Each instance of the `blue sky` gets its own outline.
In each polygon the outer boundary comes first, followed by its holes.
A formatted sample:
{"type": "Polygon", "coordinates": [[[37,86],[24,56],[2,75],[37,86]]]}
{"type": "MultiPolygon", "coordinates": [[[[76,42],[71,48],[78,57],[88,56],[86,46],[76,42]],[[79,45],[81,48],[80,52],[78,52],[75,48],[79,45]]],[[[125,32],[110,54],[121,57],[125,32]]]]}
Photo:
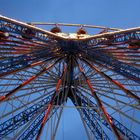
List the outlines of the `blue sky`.
{"type": "MultiPolygon", "coordinates": [[[[0,14],[9,17],[26,22],[40,21],[49,22],[53,22],[58,23],[56,22],[71,23],[90,24],[110,27],[125,28],[136,27],[140,25],[140,0],[0,0],[0,14]]],[[[59,133],[58,138],[57,140],[63,140],[62,134],[63,136],[64,134],[64,139],[69,140],[77,140],[81,139],[86,140],[85,134],[83,131],[83,129],[79,120],[79,116],[75,117],[76,113],[74,110],[64,110],[63,120],[61,121],[61,125],[59,133]],[[62,123],[64,128],[67,128],[64,133],[63,131],[62,133],[62,123]],[[75,118],[71,118],[74,116],[75,118]]]]}
{"type": "Polygon", "coordinates": [[[116,27],[123,28],[131,27],[135,26],[139,26],[140,20],[139,14],[140,10],[139,9],[140,1],[138,0],[21,0],[0,0],[0,13],[6,16],[7,16],[18,19],[19,20],[31,22],[29,21],[38,21],[55,22],[80,23],[87,24],[100,25],[116,27]]]}

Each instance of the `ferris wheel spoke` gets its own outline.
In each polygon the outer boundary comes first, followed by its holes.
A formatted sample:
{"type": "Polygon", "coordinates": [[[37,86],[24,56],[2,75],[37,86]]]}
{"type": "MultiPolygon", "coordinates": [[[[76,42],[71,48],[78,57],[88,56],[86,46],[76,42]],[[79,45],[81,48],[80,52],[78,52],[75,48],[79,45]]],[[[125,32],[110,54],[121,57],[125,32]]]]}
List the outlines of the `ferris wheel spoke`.
{"type": "MultiPolygon", "coordinates": [[[[109,97],[111,96],[106,95],[106,91],[102,93],[100,93],[102,92],[100,89],[96,91],[100,96],[101,94],[101,97],[105,96],[107,98],[115,101],[120,103],[124,104],[123,107],[126,107],[126,105],[132,107],[134,108],[132,109],[136,108],[134,109],[140,110],[139,105],[132,103],[135,101],[129,101],[129,103],[125,102],[122,101],[114,97],[109,97]],[[100,91],[100,92],[99,92],[99,91],[100,91]]],[[[89,94],[89,89],[87,88],[83,89],[85,88],[81,87],[83,88],[79,87],[78,90],[87,94],[91,96],[90,92],[89,94]]],[[[108,90],[107,93],[110,93],[108,90]]],[[[114,93],[113,92],[113,94],[114,94],[114,93]]]]}
{"type": "MultiPolygon", "coordinates": [[[[17,103],[17,101],[22,104],[20,105],[19,103],[18,108],[19,109],[21,109],[25,107],[29,107],[26,105],[28,105],[40,99],[41,98],[46,96],[52,93],[53,92],[52,88],[49,89],[48,87],[45,91],[45,89],[41,90],[41,93],[40,90],[28,91],[27,91],[26,95],[25,93],[21,95],[12,97],[12,98],[7,99],[7,102],[10,106],[10,101],[13,102],[17,103]],[[36,94],[36,98],[34,100],[32,99],[34,94],[36,94]],[[47,92],[47,90],[49,90],[52,92],[47,92]],[[37,94],[40,94],[38,98],[37,94]],[[46,92],[48,93],[45,93],[46,92]]],[[[14,106],[15,110],[13,108],[12,110],[11,114],[12,112],[13,114],[16,110],[17,112],[17,105],[15,108],[14,106]]],[[[5,117],[6,113],[5,115],[1,115],[0,119],[2,117],[5,117]]],[[[9,110],[7,115],[11,112],[9,110]]],[[[4,102],[6,102],[5,100],[4,102]]],[[[12,107],[12,104],[11,105],[12,107]]]]}
{"type": "Polygon", "coordinates": [[[93,134],[96,138],[97,139],[105,139],[109,140],[109,138],[99,124],[98,121],[99,118],[94,117],[96,116],[95,114],[100,111],[98,111],[98,107],[94,104],[93,105],[89,104],[89,101],[91,100],[87,99],[86,101],[86,97],[84,97],[81,93],[78,97],[78,91],[74,94],[75,98],[71,98],[72,102],[77,106],[77,105],[82,107],[84,108],[78,108],[78,111],[82,113],[82,118],[83,116],[84,120],[92,132],[93,134]],[[93,117],[90,113],[90,106],[92,110],[93,113],[93,109],[95,111],[93,117]],[[92,116],[92,120],[91,118],[92,116]]]}
{"type": "Polygon", "coordinates": [[[48,57],[51,53],[52,54],[56,53],[49,50],[45,49],[47,48],[42,48],[34,50],[29,50],[30,48],[28,47],[27,49],[22,47],[23,46],[19,46],[16,48],[14,48],[10,47],[12,48],[7,47],[7,49],[5,45],[4,48],[2,45],[0,48],[2,53],[1,58],[0,56],[1,60],[7,60],[9,58],[12,60],[11,58],[15,58],[13,59],[13,63],[16,59],[17,62],[19,57],[19,60],[23,58],[28,58],[28,60],[34,60],[36,56],[36,59],[39,58],[39,55],[45,56],[45,53],[48,53],[48,57]]]}
{"type": "Polygon", "coordinates": [[[26,123],[23,127],[23,129],[22,127],[19,131],[18,129],[15,135],[14,135],[13,139],[16,139],[20,137],[21,135],[21,133],[22,135],[24,131],[25,132],[29,127],[29,125],[30,127],[32,123],[35,122],[36,119],[39,114],[43,112],[39,112],[37,113],[33,116],[32,120],[26,123]]]}
{"type": "Polygon", "coordinates": [[[138,110],[140,110],[140,107],[137,105],[133,105],[132,103],[130,104],[129,102],[127,103],[115,98],[109,96],[101,93],[102,92],[97,92],[97,94],[102,96],[103,98],[103,96],[109,99],[116,101],[118,103],[120,103],[126,106],[128,106],[134,109],[134,108],[138,110]]]}
{"type": "MultiPolygon", "coordinates": [[[[125,136],[129,137],[130,139],[133,138],[131,139],[135,138],[134,139],[140,138],[136,135],[123,125],[111,116],[109,117],[111,118],[113,122],[116,126],[118,130],[119,131],[125,136]]],[[[96,105],[88,99],[86,100],[89,107],[90,105],[92,110],[93,109],[95,108],[92,108],[92,105],[93,103],[95,107],[96,105]],[[89,103],[90,101],[91,103],[91,104],[89,103]]],[[[110,129],[109,125],[106,123],[104,119],[102,121],[100,120],[106,127],[110,129]]],[[[98,116],[94,114],[93,116],[97,116],[97,120],[99,117],[98,116]]],[[[81,97],[85,95],[80,94],[81,97]]],[[[97,112],[98,115],[98,111],[94,110],[96,112],[97,112]]],[[[86,97],[83,98],[86,99],[86,97]]],[[[93,110],[89,111],[92,112],[92,111],[93,110]]]]}
{"type": "Polygon", "coordinates": [[[86,82],[88,85],[92,93],[92,94],[96,101],[99,107],[103,113],[105,117],[113,132],[117,139],[121,140],[122,139],[118,132],[117,132],[116,128],[113,123],[111,119],[109,117],[103,105],[102,104],[101,100],[99,99],[91,84],[89,80],[87,78],[83,71],[83,70],[77,62],[79,70],[82,74],[86,81],[86,82]]]}
{"type": "Polygon", "coordinates": [[[0,50],[4,52],[5,52],[5,54],[11,51],[11,55],[14,54],[18,55],[17,54],[31,53],[33,51],[38,51],[42,49],[45,49],[45,47],[47,51],[47,44],[46,44],[43,46],[38,45],[29,43],[30,42],[25,42],[25,40],[23,44],[23,40],[18,41],[16,40],[12,40],[14,39],[8,40],[9,39],[4,40],[2,39],[0,43],[0,50]]]}
{"type": "MultiPolygon", "coordinates": [[[[11,46],[11,47],[14,46],[12,49],[15,49],[17,47],[25,48],[29,50],[29,48],[33,48],[31,49],[36,50],[43,48],[49,49],[48,48],[48,47],[51,43],[51,41],[45,42],[45,43],[41,41],[36,41],[29,39],[31,40],[21,37],[20,34],[15,36],[14,34],[10,34],[9,32],[9,38],[11,39],[2,39],[1,38],[2,42],[0,42],[0,45],[11,46]]],[[[20,51],[20,48],[19,49],[20,51]]]]}
{"type": "Polygon", "coordinates": [[[125,92],[126,94],[135,99],[139,102],[137,103],[140,103],[140,97],[139,97],[133,93],[129,90],[124,87],[123,85],[118,82],[114,80],[110,77],[104,73],[102,72],[96,67],[92,64],[92,65],[88,62],[85,60],[84,60],[87,64],[99,74],[111,82],[125,92]]]}
{"type": "MultiPolygon", "coordinates": [[[[79,113],[83,124],[87,135],[88,140],[90,140],[90,132],[89,134],[88,129],[84,118],[81,111],[80,110],[79,108],[79,113]]],[[[77,100],[74,93],[75,89],[74,91],[72,87],[71,90],[71,92],[73,96],[70,96],[71,101],[72,99],[73,105],[74,103],[76,107],[77,105],[76,106],[77,100]]],[[[77,108],[77,110],[78,110],[78,109],[77,108]]]]}
{"type": "Polygon", "coordinates": [[[26,109],[24,108],[28,108],[28,106],[29,106],[36,103],[36,102],[40,102],[40,99],[44,98],[42,97],[47,97],[43,100],[42,101],[46,103],[47,98],[50,96],[52,96],[52,93],[55,91],[53,90],[49,92],[38,97],[34,99],[29,101],[30,102],[24,103],[25,104],[17,107],[19,108],[15,107],[17,108],[11,110],[6,113],[1,115],[0,119],[2,119],[9,116],[11,114],[13,114],[20,111],[21,110],[26,109]]]}
{"type": "Polygon", "coordinates": [[[50,65],[47,67],[46,67],[38,73],[36,75],[32,76],[21,84],[17,87],[5,95],[1,96],[0,101],[1,103],[4,99],[5,100],[15,93],[16,92],[26,85],[30,82],[35,79],[46,71],[50,69],[52,67],[58,62],[60,61],[60,59],[58,60],[54,63],[50,65]]]}
{"type": "MultiPolygon", "coordinates": [[[[127,88],[129,90],[134,93],[139,93],[139,84],[133,81],[131,81],[131,79],[126,78],[121,76],[121,75],[116,74],[113,72],[112,71],[112,70],[107,68],[108,70],[108,72],[103,72],[107,74],[105,75],[107,75],[111,78],[117,81],[127,88]]],[[[104,79],[99,79],[98,77],[98,80],[95,76],[94,80],[97,82],[99,82],[103,80],[104,79]]],[[[101,65],[100,65],[101,67],[103,66],[101,65]]],[[[102,78],[101,75],[100,78],[102,78]]],[[[114,89],[116,89],[115,86],[114,89]]]]}
{"type": "MultiPolygon", "coordinates": [[[[54,84],[50,84],[46,85],[40,85],[42,86],[38,85],[33,88],[37,90],[38,89],[42,89],[46,87],[47,85],[48,87],[48,89],[53,87],[54,84]]],[[[31,87],[25,87],[27,88],[20,89],[23,91],[29,90],[31,87]]]]}
{"type": "Polygon", "coordinates": [[[113,58],[101,51],[96,51],[94,52],[88,52],[88,56],[87,56],[89,60],[93,61],[98,64],[100,64],[108,68],[108,67],[110,68],[117,73],[124,76],[125,77],[130,79],[138,83],[140,82],[140,77],[139,79],[140,71],[138,68],[131,66],[124,62],[122,62],[113,58]]]}
{"type": "Polygon", "coordinates": [[[78,109],[80,113],[81,112],[82,112],[82,116],[84,120],[87,124],[92,132],[96,138],[97,139],[104,139],[109,140],[108,136],[107,135],[103,130],[95,118],[92,117],[92,118],[89,116],[85,109],[78,109]],[[93,121],[94,119],[94,123],[93,121]]]}
{"type": "Polygon", "coordinates": [[[92,139],[91,138],[89,131],[88,133],[88,128],[87,128],[85,120],[79,108],[79,113],[83,124],[87,135],[88,140],[92,139]]]}
{"type": "Polygon", "coordinates": [[[5,122],[3,122],[0,126],[0,130],[1,136],[3,136],[7,135],[11,133],[16,129],[22,125],[23,125],[32,119],[32,118],[36,113],[41,111],[49,102],[52,96],[53,95],[49,95],[48,97],[41,101],[40,101],[29,108],[25,110],[14,116],[5,122]]]}
{"type": "Polygon", "coordinates": [[[26,69],[31,68],[35,66],[37,66],[43,64],[45,62],[50,61],[48,60],[52,60],[55,58],[50,58],[46,60],[41,61],[43,60],[40,61],[40,60],[31,64],[30,64],[26,66],[21,67],[23,68],[18,68],[17,70],[17,68],[11,71],[4,72],[0,74],[0,77],[4,77],[8,75],[13,74],[26,69]]]}
{"type": "Polygon", "coordinates": [[[96,139],[104,139],[109,140],[109,138],[102,128],[101,127],[97,121],[95,117],[91,119],[89,113],[88,108],[86,111],[85,106],[84,107],[82,103],[85,102],[79,97],[77,96],[79,95],[77,95],[75,90],[71,89],[72,91],[73,98],[71,95],[71,99],[74,105],[77,106],[83,107],[85,108],[77,108],[78,112],[80,113],[82,118],[83,118],[84,121],[92,132],[96,139]]]}
{"type": "MultiPolygon", "coordinates": [[[[122,114],[122,115],[127,118],[128,117],[128,119],[130,119],[133,122],[134,121],[136,124],[139,124],[139,121],[135,119],[133,119],[133,117],[131,117],[131,116],[127,115],[127,113],[128,111],[125,112],[125,111],[121,110],[126,107],[126,105],[123,106],[121,108],[118,108],[118,106],[115,107],[112,104],[109,104],[107,106],[115,111],[114,113],[119,113],[122,114]]],[[[139,106],[137,107],[137,105],[135,105],[136,106],[131,108],[131,110],[134,110],[134,108],[137,108],[139,112],[139,106]]],[[[87,90],[84,90],[84,93],[87,93],[89,96],[93,96],[87,92],[87,90]]],[[[102,100],[103,103],[106,103],[102,100]]],[[[131,106],[128,104],[128,106],[131,106]]],[[[130,102],[131,105],[132,103],[130,102]]],[[[111,114],[113,114],[112,112],[111,114]]],[[[105,104],[106,105],[106,104],[105,104]]],[[[134,118],[135,118],[135,117],[134,118]]]]}
{"type": "MultiPolygon", "coordinates": [[[[59,74],[57,70],[54,69],[56,68],[54,64],[54,66],[53,69],[49,71],[46,71],[46,75],[45,76],[43,75],[40,76],[41,79],[45,79],[46,81],[46,78],[53,80],[51,81],[56,81],[57,78],[58,80],[60,73],[59,71],[59,74]]],[[[32,68],[35,69],[36,69],[36,67],[32,68]]],[[[58,65],[60,64],[59,62],[58,65]]],[[[56,63],[56,65],[57,65],[57,64],[56,63]]],[[[44,66],[43,65],[43,67],[44,67],[44,66]]],[[[38,70],[38,69],[37,68],[37,70],[38,70]]]]}
{"type": "Polygon", "coordinates": [[[132,121],[133,121],[138,124],[140,124],[140,121],[137,120],[130,116],[126,114],[122,111],[110,105],[102,100],[103,103],[114,110],[118,112],[124,116],[132,121]]]}
{"type": "MultiPolygon", "coordinates": [[[[32,67],[32,65],[35,66],[33,65],[39,62],[40,62],[40,58],[37,59],[32,61],[33,60],[29,61],[31,60],[28,61],[28,56],[24,58],[21,58],[23,59],[19,61],[19,60],[16,62],[15,62],[12,60],[16,58],[10,58],[10,60],[5,60],[10,62],[3,64],[6,66],[2,66],[1,64],[1,69],[2,67],[1,71],[1,75],[4,74],[5,74],[9,72],[10,73],[14,71],[17,71],[22,70],[26,68],[32,67]]],[[[45,58],[45,61],[43,59],[44,62],[47,61],[45,58]]],[[[48,61],[50,59],[53,57],[49,58],[48,61]]]]}
{"type": "MultiPolygon", "coordinates": [[[[101,117],[99,110],[98,112],[98,108],[96,104],[94,103],[89,99],[82,94],[80,93],[81,94],[76,96],[79,96],[82,100],[82,102],[81,103],[87,106],[88,106],[89,112],[88,110],[88,115],[89,113],[91,117],[95,117],[95,119],[99,120],[104,126],[111,130],[109,125],[106,121],[102,115],[101,117]]],[[[125,137],[129,138],[130,139],[139,139],[139,137],[134,133],[118,121],[110,115],[108,114],[111,119],[116,127],[119,133],[125,137]]],[[[84,109],[86,109],[85,107],[84,109]]]]}
{"type": "Polygon", "coordinates": [[[53,71],[50,71],[46,72],[49,78],[53,80],[59,79],[58,78],[59,76],[53,71]]]}
{"type": "MultiPolygon", "coordinates": [[[[37,87],[37,90],[31,91],[31,92],[27,90],[27,93],[25,93],[21,95],[16,96],[8,98],[7,101],[20,99],[20,98],[28,96],[32,96],[30,95],[35,94],[39,92],[44,92],[45,90],[42,86],[42,89],[38,89],[37,87]]],[[[52,89],[52,85],[51,87],[47,87],[47,89],[52,89]]],[[[4,100],[3,102],[5,102],[4,100]]],[[[49,93],[48,92],[48,94],[49,94],[49,93]]],[[[44,96],[45,96],[45,95],[44,94],[44,96]]]]}
{"type": "Polygon", "coordinates": [[[36,140],[39,140],[41,134],[43,130],[44,124],[45,126],[46,121],[48,118],[49,114],[52,109],[53,104],[56,96],[58,93],[59,88],[61,83],[62,83],[62,79],[64,76],[66,72],[66,67],[65,67],[62,74],[57,83],[55,91],[51,99],[51,100],[48,105],[47,109],[45,113],[45,115],[42,121],[39,131],[37,135],[36,140]]]}
{"type": "MultiPolygon", "coordinates": [[[[124,107],[127,106],[132,107],[134,110],[134,108],[138,110],[140,110],[140,109],[139,105],[135,104],[131,102],[125,102],[121,100],[114,97],[112,97],[106,94],[106,91],[105,93],[102,93],[102,91],[100,89],[96,91],[97,94],[102,96],[103,98],[103,96],[107,98],[108,99],[116,101],[118,103],[120,103],[124,105],[124,107]]],[[[84,88],[87,90],[85,90],[81,88],[77,88],[84,92],[88,93],[90,95],[88,92],[90,91],[87,92],[88,88],[84,88]]],[[[107,93],[111,93],[109,92],[107,92],[107,93]]],[[[113,92],[113,94],[114,94],[114,93],[113,92]]]]}
{"type": "MultiPolygon", "coordinates": [[[[60,111],[57,116],[57,122],[56,122],[55,127],[53,124],[54,128],[53,133],[51,137],[51,140],[55,140],[56,135],[57,131],[60,121],[62,114],[63,110],[63,106],[61,109],[60,107],[60,111]]],[[[56,120],[56,118],[54,118],[55,120],[56,120]]],[[[57,111],[56,110],[56,112],[57,112],[57,111]]]]}
{"type": "MultiPolygon", "coordinates": [[[[27,139],[31,138],[29,139],[32,139],[37,135],[40,128],[40,125],[44,117],[45,113],[45,111],[41,112],[43,113],[40,113],[33,123],[23,132],[17,140],[27,139]]],[[[50,113],[49,117],[47,118],[46,122],[49,121],[49,120],[54,114],[57,110],[58,109],[54,107],[50,113]]]]}

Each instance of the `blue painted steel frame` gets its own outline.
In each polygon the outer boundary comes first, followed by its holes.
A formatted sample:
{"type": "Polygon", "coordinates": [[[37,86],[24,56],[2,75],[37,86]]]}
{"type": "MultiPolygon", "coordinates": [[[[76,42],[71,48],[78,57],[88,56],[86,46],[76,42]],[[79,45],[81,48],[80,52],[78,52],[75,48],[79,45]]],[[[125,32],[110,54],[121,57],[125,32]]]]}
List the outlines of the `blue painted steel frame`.
{"type": "MultiPolygon", "coordinates": [[[[97,120],[101,122],[106,127],[111,130],[111,129],[109,125],[106,121],[105,119],[101,118],[101,117],[97,112],[99,111],[97,105],[90,100],[88,98],[81,94],[78,93],[80,92],[75,92],[75,95],[79,106],[81,106],[82,103],[83,108],[80,110],[84,112],[84,113],[86,112],[88,113],[84,115],[86,116],[87,114],[88,116],[87,118],[91,119],[88,121],[91,122],[91,120],[97,120]],[[91,108],[88,108],[89,107],[91,108]],[[95,109],[96,108],[98,109],[95,109]]],[[[140,137],[136,135],[136,134],[131,131],[126,127],[123,125],[118,121],[110,115],[109,116],[112,120],[112,121],[117,129],[123,136],[128,138],[130,140],[140,140],[140,137]]],[[[75,100],[73,99],[75,98],[71,98],[71,99],[74,104],[76,104],[75,100]]]]}

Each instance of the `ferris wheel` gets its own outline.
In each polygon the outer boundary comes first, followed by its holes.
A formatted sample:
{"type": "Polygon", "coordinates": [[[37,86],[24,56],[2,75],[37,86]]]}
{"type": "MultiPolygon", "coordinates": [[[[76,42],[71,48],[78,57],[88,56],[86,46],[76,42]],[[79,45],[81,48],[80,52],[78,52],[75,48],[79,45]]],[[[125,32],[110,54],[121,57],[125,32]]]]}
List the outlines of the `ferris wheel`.
{"type": "Polygon", "coordinates": [[[12,19],[0,15],[0,139],[4,140],[8,139],[17,140],[30,140],[34,139],[39,140],[44,130],[49,137],[48,139],[54,140],[56,135],[60,120],[64,109],[68,100],[71,100],[81,117],[81,119],[87,135],[87,139],[91,140],[95,139],[100,140],[107,140],[111,139],[124,140],[140,140],[140,27],[128,29],[109,28],[100,26],[73,24],[57,23],[43,23],[41,22],[25,23],[12,19]],[[50,120],[53,121],[52,129],[49,124],[50,120]],[[63,30],[67,28],[65,33],[63,30]],[[74,30],[72,34],[70,31],[74,30]]]}

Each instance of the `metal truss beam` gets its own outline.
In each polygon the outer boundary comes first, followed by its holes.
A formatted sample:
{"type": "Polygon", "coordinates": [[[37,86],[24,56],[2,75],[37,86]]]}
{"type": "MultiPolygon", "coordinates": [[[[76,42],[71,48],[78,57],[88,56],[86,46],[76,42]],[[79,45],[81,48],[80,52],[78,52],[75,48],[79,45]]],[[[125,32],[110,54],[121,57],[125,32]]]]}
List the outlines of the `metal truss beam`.
{"type": "Polygon", "coordinates": [[[126,93],[126,94],[135,99],[139,102],[137,103],[140,103],[140,97],[139,97],[133,93],[129,90],[124,87],[123,85],[118,82],[114,80],[103,72],[102,72],[96,67],[88,62],[87,60],[83,59],[85,63],[86,63],[94,70],[103,77],[110,81],[111,82],[115,85],[117,86],[126,93]]]}
{"type": "MultiPolygon", "coordinates": [[[[140,27],[136,27],[138,28],[134,28],[122,30],[111,32],[104,33],[96,35],[95,35],[88,37],[79,39],[75,39],[75,40],[88,41],[88,44],[93,46],[101,44],[106,44],[112,42],[114,43],[123,42],[123,43],[129,41],[133,39],[138,40],[140,39],[140,27]]],[[[23,34],[23,29],[27,28],[30,29],[34,30],[34,37],[38,38],[42,40],[46,41],[50,38],[52,37],[53,38],[67,40],[73,40],[73,38],[62,37],[50,32],[36,27],[22,22],[17,21],[13,19],[8,18],[1,15],[0,16],[0,29],[1,29],[18,33],[23,34]]]]}
{"type": "Polygon", "coordinates": [[[111,68],[114,72],[119,73],[119,74],[124,76],[125,77],[134,81],[140,84],[140,70],[137,68],[129,65],[125,63],[112,58],[113,57],[111,57],[107,55],[102,51],[100,50],[101,51],[96,51],[88,52],[87,56],[89,60],[91,60],[98,64],[102,64],[105,67],[111,68]]]}
{"type": "Polygon", "coordinates": [[[107,122],[110,126],[113,132],[115,137],[117,138],[115,139],[121,140],[122,140],[122,139],[115,126],[112,121],[108,115],[108,114],[105,108],[100,99],[97,95],[97,94],[91,84],[89,80],[86,76],[82,68],[78,63],[77,60],[75,60],[78,66],[79,70],[84,78],[92,94],[92,95],[96,101],[98,105],[98,106],[103,114],[103,115],[105,118],[107,122]]]}
{"type": "Polygon", "coordinates": [[[61,37],[55,34],[50,32],[36,27],[32,25],[31,25],[21,22],[18,21],[10,18],[5,17],[1,15],[0,16],[0,30],[3,31],[11,32],[20,34],[22,35],[26,35],[28,37],[32,37],[42,40],[46,42],[47,41],[51,38],[54,38],[63,39],[63,37],[61,37]],[[25,32],[22,32],[27,29],[35,31],[33,33],[33,35],[25,34],[25,32]]]}
{"type": "MultiPolygon", "coordinates": [[[[16,139],[18,140],[31,140],[37,135],[39,130],[41,126],[41,123],[45,115],[45,110],[44,112],[39,114],[39,115],[35,120],[24,132],[24,133],[21,134],[19,138],[16,139]]],[[[46,119],[46,123],[52,116],[56,111],[58,109],[56,108],[57,109],[53,108],[47,120],[46,119]]]]}
{"type": "MultiPolygon", "coordinates": [[[[68,26],[81,27],[93,28],[104,29],[113,30],[118,31],[116,30],[120,31],[121,29],[116,28],[112,28],[101,26],[91,25],[87,25],[83,24],[85,25],[80,24],[76,24],[62,23],[57,23],[57,26],[68,26]]],[[[31,22],[31,24],[36,25],[52,25],[56,26],[56,23],[42,22],[31,22]]]]}
{"type": "Polygon", "coordinates": [[[57,82],[56,86],[55,91],[49,103],[48,104],[47,108],[46,109],[44,117],[41,123],[41,125],[38,132],[36,139],[37,140],[39,140],[42,133],[44,127],[47,119],[48,119],[50,113],[53,107],[53,105],[55,102],[55,97],[57,96],[60,86],[62,82],[62,78],[63,79],[65,75],[67,70],[66,66],[65,66],[62,74],[57,82]]]}
{"type": "Polygon", "coordinates": [[[5,59],[0,61],[0,67],[4,68],[4,66],[7,66],[11,64],[13,67],[14,65],[17,66],[17,64],[21,65],[25,65],[29,63],[27,62],[32,62],[32,61],[46,58],[47,55],[47,58],[55,56],[54,55],[54,54],[50,52],[46,49],[45,50],[43,49],[39,51],[30,52],[32,53],[24,54],[19,56],[13,57],[9,57],[5,59]]]}
{"type": "Polygon", "coordinates": [[[90,129],[97,140],[110,140],[106,133],[104,132],[102,128],[99,124],[96,119],[92,117],[92,119],[89,114],[88,116],[88,112],[84,109],[77,109],[80,110],[82,112],[84,119],[84,120],[90,129]]]}
{"type": "Polygon", "coordinates": [[[88,44],[89,46],[104,45],[111,45],[120,44],[124,44],[128,43],[132,41],[140,41],[140,27],[136,27],[138,28],[134,28],[123,30],[112,32],[104,33],[92,36],[93,37],[89,37],[89,38],[85,40],[88,40],[88,44]]]}
{"type": "Polygon", "coordinates": [[[49,66],[42,69],[41,71],[34,75],[29,78],[22,83],[18,86],[9,92],[7,94],[0,97],[0,102],[4,102],[3,101],[8,99],[8,98],[14,94],[19,90],[25,86],[29,83],[34,80],[41,75],[51,68],[62,59],[58,59],[58,60],[54,62],[54,63],[49,65],[49,66]]]}
{"type": "MultiPolygon", "coordinates": [[[[16,69],[10,68],[7,72],[7,69],[4,73],[4,70],[1,74],[0,72],[0,78],[8,75],[13,74],[20,71],[30,68],[31,68],[35,66],[40,65],[47,62],[48,61],[55,59],[53,60],[57,59],[54,57],[52,58],[41,60],[39,60],[30,64],[28,64],[22,67],[14,68],[16,69]]],[[[16,67],[17,67],[17,66],[16,65],[16,67]]]]}
{"type": "MultiPolygon", "coordinates": [[[[99,110],[99,109],[95,103],[94,103],[89,99],[77,91],[76,93],[75,91],[75,94],[77,101],[79,105],[79,106],[83,106],[84,107],[83,110],[88,114],[90,118],[89,122],[94,119],[99,121],[106,127],[110,130],[112,131],[109,125],[106,121],[101,115],[100,117],[99,110]]],[[[115,126],[120,134],[125,138],[128,138],[130,140],[139,140],[140,138],[140,137],[136,135],[136,134],[131,131],[117,120],[110,115],[108,114],[112,121],[115,126]]],[[[74,100],[74,99],[71,98],[72,102],[74,102],[74,104],[76,104],[74,100]]]]}
{"type": "Polygon", "coordinates": [[[23,134],[22,133],[18,139],[17,137],[17,140],[21,140],[26,139],[27,140],[31,140],[35,137],[38,132],[42,121],[45,114],[45,112],[41,113],[31,125],[25,130],[23,134]]]}
{"type": "Polygon", "coordinates": [[[109,138],[105,132],[103,130],[99,124],[94,116],[91,118],[91,115],[90,117],[88,109],[85,109],[85,107],[87,107],[84,101],[85,100],[79,97],[81,96],[78,96],[74,91],[74,95],[72,96],[70,96],[71,101],[72,101],[75,106],[80,106],[84,108],[77,108],[77,109],[82,116],[80,116],[84,118],[83,119],[93,134],[97,140],[109,140],[109,138]]]}
{"type": "Polygon", "coordinates": [[[32,119],[32,118],[36,113],[41,111],[48,103],[51,100],[52,96],[53,95],[50,95],[48,96],[44,99],[35,104],[27,109],[18,114],[14,116],[8,120],[4,122],[1,124],[0,125],[0,138],[2,138],[13,132],[13,131],[17,129],[32,119]]]}
{"type": "Polygon", "coordinates": [[[6,73],[10,73],[12,71],[18,71],[18,69],[21,69],[30,65],[32,66],[34,62],[35,64],[38,61],[45,61],[43,60],[54,58],[58,56],[54,56],[54,54],[49,52],[46,50],[40,50],[42,51],[31,52],[33,53],[21,55],[16,57],[10,57],[6,59],[0,61],[0,77],[2,74],[2,76],[6,74],[6,73]]]}

